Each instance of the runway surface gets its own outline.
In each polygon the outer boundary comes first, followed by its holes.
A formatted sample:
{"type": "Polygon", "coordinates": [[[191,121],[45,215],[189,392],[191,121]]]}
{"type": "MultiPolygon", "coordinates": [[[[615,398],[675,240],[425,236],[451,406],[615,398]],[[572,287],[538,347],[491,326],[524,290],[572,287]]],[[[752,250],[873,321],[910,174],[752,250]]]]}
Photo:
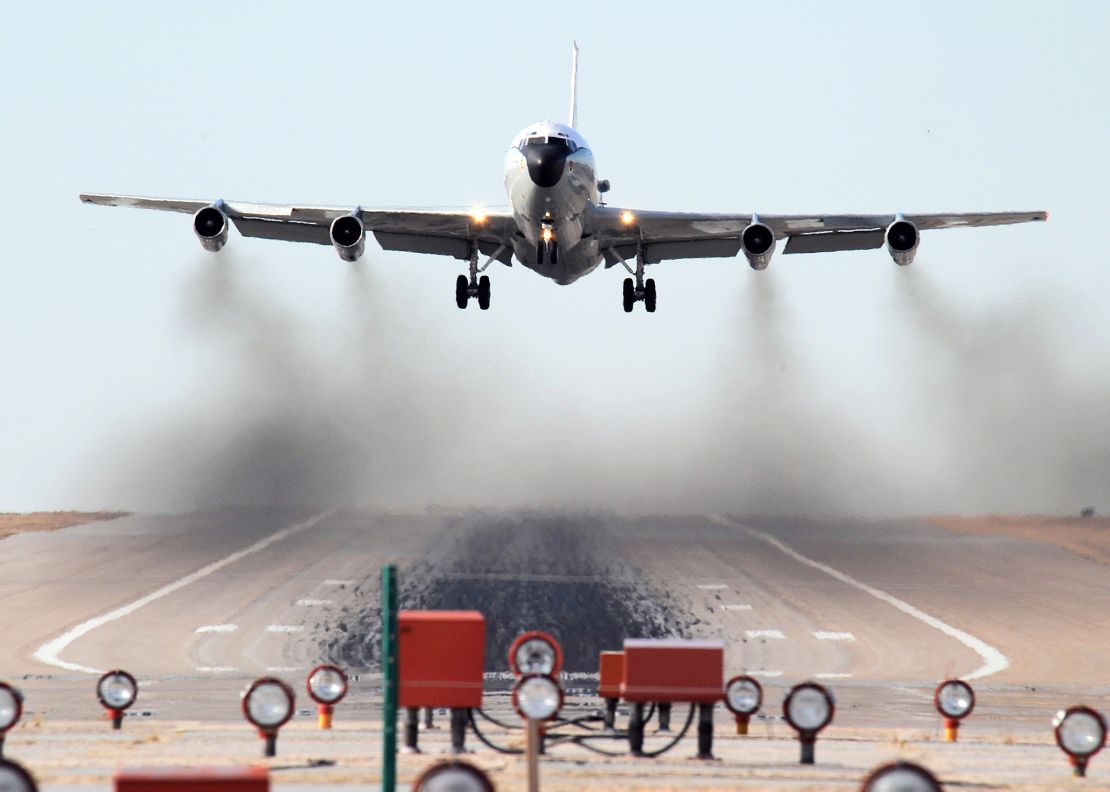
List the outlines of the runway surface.
{"type": "MultiPolygon", "coordinates": [[[[135,516],[56,531],[15,536],[0,541],[0,678],[16,682],[28,696],[28,718],[51,722],[86,721],[98,715],[91,681],[97,671],[121,666],[138,675],[143,690],[131,722],[240,722],[238,691],[252,677],[275,673],[301,689],[304,672],[320,661],[339,661],[355,675],[349,717],[370,722],[379,696],[377,634],[380,567],[391,562],[399,566],[403,607],[478,609],[487,616],[489,688],[498,689],[509,641],[524,629],[549,629],[565,646],[571,687],[588,690],[598,650],[619,648],[624,637],[711,637],[726,642],[727,673],[756,673],[769,689],[764,728],[786,738],[776,714],[785,688],[804,679],[822,680],[838,695],[837,734],[916,733],[934,740],[939,725],[930,703],[932,687],[945,676],[973,678],[981,698],[974,723],[994,740],[1050,742],[1048,722],[1056,708],[1082,700],[1107,709],[1110,690],[1104,659],[1110,655],[1110,568],[1101,560],[1030,539],[953,532],[924,521],[802,520],[713,516],[669,517],[500,512],[382,514],[345,510],[230,510],[169,516],[135,516]]],[[[727,730],[727,713],[720,711],[717,728],[727,730]]]]}

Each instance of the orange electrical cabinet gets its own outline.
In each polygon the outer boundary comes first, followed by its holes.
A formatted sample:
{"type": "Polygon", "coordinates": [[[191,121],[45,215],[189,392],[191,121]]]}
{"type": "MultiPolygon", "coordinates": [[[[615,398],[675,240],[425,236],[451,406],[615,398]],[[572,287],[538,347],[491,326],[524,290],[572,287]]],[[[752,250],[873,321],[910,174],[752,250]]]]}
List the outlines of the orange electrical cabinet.
{"type": "Polygon", "coordinates": [[[485,618],[478,611],[399,611],[398,616],[399,689],[398,701],[401,707],[475,708],[481,706],[484,676],[485,618]]]}
{"type": "Polygon", "coordinates": [[[223,768],[162,768],[124,769],[117,772],[114,781],[115,792],[268,792],[270,788],[268,772],[265,767],[223,768]]]}
{"type": "Polygon", "coordinates": [[[620,698],[621,693],[620,689],[624,670],[624,653],[616,651],[604,651],[599,654],[599,673],[598,696],[602,698],[620,698]]]}
{"type": "Polygon", "coordinates": [[[623,677],[620,687],[622,699],[631,702],[687,702],[710,703],[723,699],[724,667],[724,647],[722,641],[667,639],[627,639],[624,643],[623,677]]]}

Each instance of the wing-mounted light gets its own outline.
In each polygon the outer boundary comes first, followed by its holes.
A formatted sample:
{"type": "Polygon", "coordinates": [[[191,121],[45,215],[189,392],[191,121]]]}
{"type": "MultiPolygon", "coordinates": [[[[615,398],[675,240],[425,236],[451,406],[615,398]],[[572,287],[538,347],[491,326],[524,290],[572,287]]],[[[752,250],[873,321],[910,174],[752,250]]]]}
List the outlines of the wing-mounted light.
{"type": "Polygon", "coordinates": [[[744,230],[741,237],[743,252],[753,270],[764,270],[769,265],[777,243],[773,230],[768,226],[760,222],[757,216],[753,216],[752,221],[744,230]]]}
{"type": "Polygon", "coordinates": [[[911,222],[898,215],[886,230],[885,237],[887,249],[895,263],[901,266],[907,266],[914,260],[920,240],[920,236],[917,227],[911,222]]]}
{"type": "Polygon", "coordinates": [[[357,209],[349,214],[338,217],[333,221],[330,227],[330,238],[340,258],[345,261],[350,262],[356,261],[363,255],[365,247],[365,227],[361,218],[361,210],[357,209]]]}
{"type": "Polygon", "coordinates": [[[222,207],[222,200],[202,208],[193,215],[193,225],[194,231],[203,248],[210,252],[218,252],[227,243],[229,228],[228,217],[222,207]]]}

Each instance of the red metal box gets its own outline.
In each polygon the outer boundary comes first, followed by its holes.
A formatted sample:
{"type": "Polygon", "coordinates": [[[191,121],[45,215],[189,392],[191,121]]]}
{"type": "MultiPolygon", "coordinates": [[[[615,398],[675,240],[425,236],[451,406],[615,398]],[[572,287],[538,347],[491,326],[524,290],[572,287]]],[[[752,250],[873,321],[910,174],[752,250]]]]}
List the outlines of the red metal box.
{"type": "Polygon", "coordinates": [[[483,686],[485,635],[485,618],[478,611],[400,611],[398,615],[399,689],[399,706],[405,707],[477,708],[481,706],[483,686]]]}
{"type": "Polygon", "coordinates": [[[624,669],[624,653],[615,651],[604,651],[599,654],[599,673],[598,696],[602,698],[619,698],[621,694],[620,690],[624,669]]]}
{"type": "Polygon", "coordinates": [[[124,769],[117,772],[114,779],[116,792],[268,792],[270,788],[267,768],[262,767],[243,768],[162,768],[124,769]]]}
{"type": "Polygon", "coordinates": [[[632,702],[715,702],[723,699],[724,665],[724,647],[722,641],[667,639],[627,639],[624,643],[624,660],[623,677],[620,688],[622,699],[632,702]]]}

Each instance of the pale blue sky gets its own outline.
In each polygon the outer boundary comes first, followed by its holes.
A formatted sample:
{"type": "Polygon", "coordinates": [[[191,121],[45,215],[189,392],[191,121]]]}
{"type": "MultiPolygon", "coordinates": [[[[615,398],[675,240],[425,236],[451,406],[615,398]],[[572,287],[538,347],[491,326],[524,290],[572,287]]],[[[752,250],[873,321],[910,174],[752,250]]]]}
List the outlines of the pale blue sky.
{"type": "Polygon", "coordinates": [[[0,35],[4,311],[0,312],[0,510],[82,507],[179,509],[215,503],[310,499],[392,505],[571,505],[674,509],[930,511],[1075,511],[1088,502],[1110,512],[1110,313],[1104,308],[1110,269],[1103,237],[1108,215],[1110,6],[1099,3],[773,3],[351,4],[306,11],[303,3],[41,3],[8,6],[0,35]],[[561,288],[518,266],[493,270],[493,310],[459,312],[452,302],[458,261],[382,252],[372,242],[358,274],[326,248],[233,238],[218,258],[202,253],[184,216],[82,206],[79,191],[368,206],[502,204],[501,163],[509,139],[528,122],[567,115],[570,39],[581,43],[579,123],[617,204],[641,208],[778,212],[1050,209],[1048,225],[926,233],[916,264],[899,271],[882,251],[775,259],[768,271],[754,274],[742,259],[668,262],[653,268],[661,296],[658,314],[622,314],[619,271],[600,272],[561,288]]]}

